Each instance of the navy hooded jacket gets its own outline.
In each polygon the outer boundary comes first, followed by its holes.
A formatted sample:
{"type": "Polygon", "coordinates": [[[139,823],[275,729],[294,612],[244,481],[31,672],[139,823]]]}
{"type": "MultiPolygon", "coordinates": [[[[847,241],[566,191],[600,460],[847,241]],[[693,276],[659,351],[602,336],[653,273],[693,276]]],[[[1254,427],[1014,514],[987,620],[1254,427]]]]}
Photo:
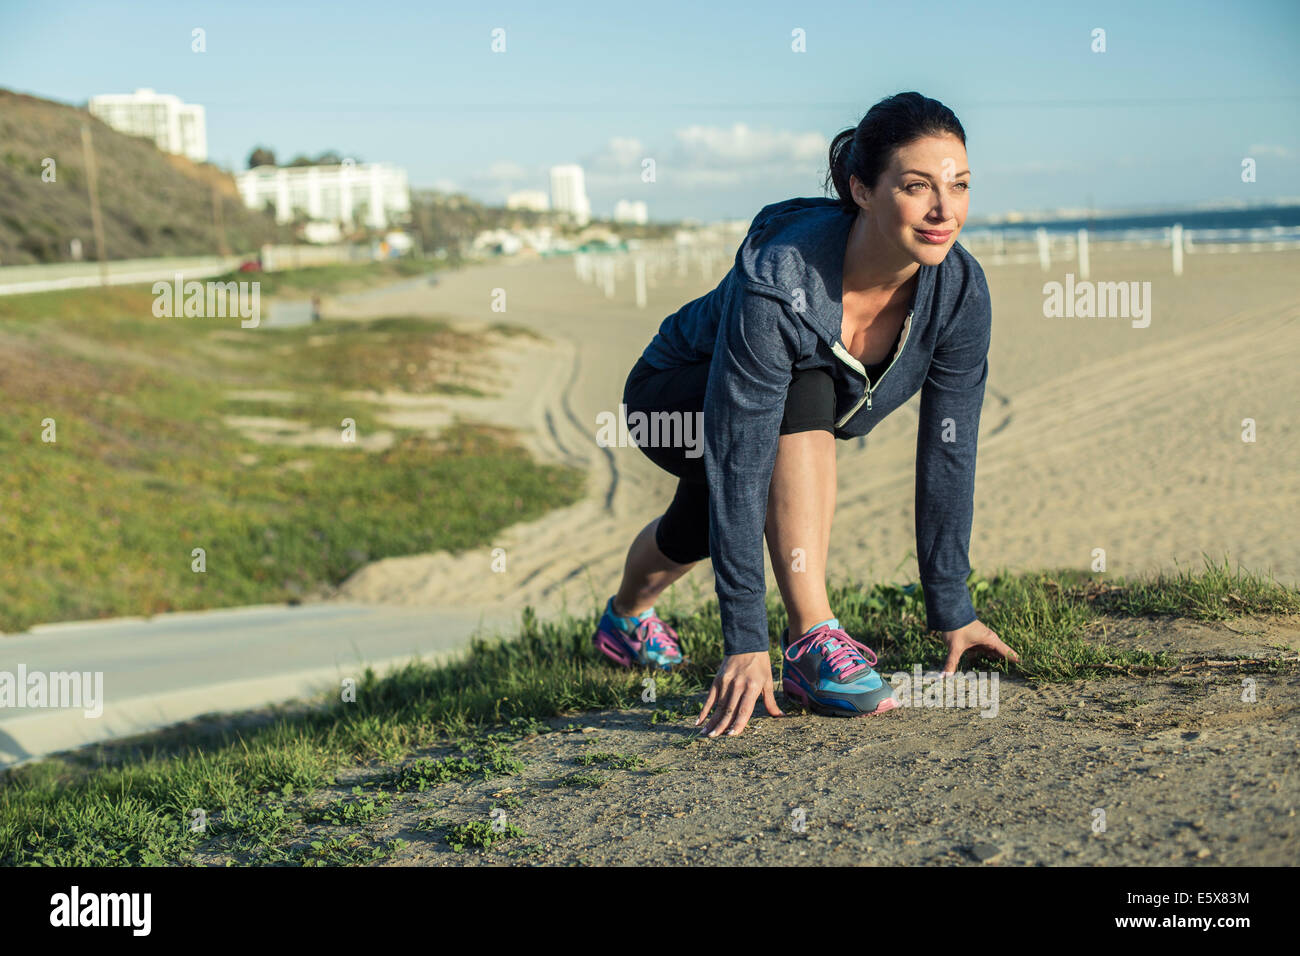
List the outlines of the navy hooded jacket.
{"type": "Polygon", "coordinates": [[[718,287],[666,318],[642,357],[660,370],[698,362],[711,362],[703,410],[704,460],[709,489],[710,545],[726,655],[769,649],[763,546],[768,496],[786,397],[794,369],[827,368],[836,383],[836,438],[867,435],[884,417],[921,391],[916,457],[915,507],[917,556],[930,630],[953,631],[977,619],[967,586],[978,429],[987,374],[992,310],[983,270],[967,250],[956,242],[939,266],[920,266],[915,295],[891,363],[870,389],[863,367],[841,343],[843,257],[855,214],[831,198],[794,198],[765,206],[755,218],[731,268],[718,287]]]}

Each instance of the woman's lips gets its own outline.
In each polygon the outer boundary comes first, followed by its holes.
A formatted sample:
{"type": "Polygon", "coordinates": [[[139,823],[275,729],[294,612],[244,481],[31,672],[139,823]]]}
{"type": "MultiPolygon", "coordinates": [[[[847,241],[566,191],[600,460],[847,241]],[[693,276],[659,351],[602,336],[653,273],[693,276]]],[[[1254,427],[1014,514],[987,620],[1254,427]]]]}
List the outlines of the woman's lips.
{"type": "Polygon", "coordinates": [[[929,242],[937,244],[941,244],[947,241],[952,234],[953,230],[926,230],[916,229],[915,231],[924,239],[929,242]]]}

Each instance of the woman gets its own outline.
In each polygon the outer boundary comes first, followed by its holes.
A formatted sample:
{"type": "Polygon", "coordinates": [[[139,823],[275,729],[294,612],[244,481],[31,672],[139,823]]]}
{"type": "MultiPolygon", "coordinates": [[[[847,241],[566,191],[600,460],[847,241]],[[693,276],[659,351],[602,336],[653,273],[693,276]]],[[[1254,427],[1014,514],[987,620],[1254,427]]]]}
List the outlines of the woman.
{"type": "Polygon", "coordinates": [[[818,713],[853,715],[883,712],[897,706],[869,648],[844,632],[829,606],[824,580],[836,489],[835,440],[863,436],[920,390],[915,501],[917,553],[930,630],[941,631],[949,649],[944,672],[956,671],[965,650],[1017,660],[1018,656],[976,617],[966,584],[978,429],[987,370],[992,310],[982,268],[956,241],[967,215],[969,178],[964,130],[951,109],[912,91],[886,98],[830,144],[829,175],[839,199],[798,198],[762,208],[721,285],[667,318],[628,376],[624,396],[625,413],[703,413],[703,453],[650,441],[640,447],[647,456],[680,479],[668,511],[640,531],[629,552],[620,589],[608,601],[593,642],[612,659],[627,666],[650,663],[667,669],[682,661],[676,633],[653,613],[655,597],[705,557],[712,557],[726,654],[696,724],[717,707],[706,734],[743,732],[760,696],[771,716],[778,716],[769,657],[762,544],[765,535],[790,625],[781,636],[783,688],[789,698],[818,713]]]}

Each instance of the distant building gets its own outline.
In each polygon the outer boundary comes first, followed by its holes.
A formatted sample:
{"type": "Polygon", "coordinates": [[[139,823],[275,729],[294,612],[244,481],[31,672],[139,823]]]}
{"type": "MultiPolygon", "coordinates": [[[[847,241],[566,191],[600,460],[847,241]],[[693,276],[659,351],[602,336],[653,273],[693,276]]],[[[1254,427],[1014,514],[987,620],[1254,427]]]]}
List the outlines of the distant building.
{"type": "Polygon", "coordinates": [[[586,225],[590,220],[590,203],[586,194],[583,168],[577,164],[552,167],[550,172],[551,186],[551,205],[556,212],[566,213],[574,224],[581,226],[586,225]]]}
{"type": "Polygon", "coordinates": [[[141,88],[130,94],[107,94],[91,97],[88,106],[89,112],[111,127],[121,132],[150,139],[163,151],[184,156],[196,162],[206,162],[207,156],[205,109],[199,105],[183,103],[178,97],[168,94],[157,94],[153,89],[141,88]]]}
{"type": "Polygon", "coordinates": [[[486,254],[511,256],[523,250],[524,243],[521,237],[509,231],[502,229],[480,231],[476,236],[471,245],[471,254],[480,255],[486,254]]]}
{"type": "Polygon", "coordinates": [[[470,253],[476,255],[548,255],[563,251],[572,251],[575,245],[571,241],[558,237],[555,230],[548,226],[534,228],[485,230],[478,233],[470,245],[470,253]]]}
{"type": "Polygon", "coordinates": [[[616,204],[614,214],[614,220],[618,222],[638,224],[646,224],[648,220],[647,204],[643,201],[637,201],[619,200],[616,204]]]}
{"type": "Polygon", "coordinates": [[[548,211],[550,207],[549,198],[544,190],[521,190],[511,193],[506,200],[506,209],[512,209],[529,210],[543,212],[548,211]]]}
{"type": "Polygon", "coordinates": [[[341,242],[344,238],[338,222],[313,221],[305,224],[301,235],[306,242],[316,244],[332,244],[341,242]]]}
{"type": "Polygon", "coordinates": [[[410,193],[406,170],[386,163],[356,164],[346,163],[341,165],[288,167],[261,166],[235,173],[235,181],[246,206],[257,210],[273,203],[277,222],[290,222],[299,211],[310,220],[351,224],[361,221],[366,225],[378,229],[408,221],[410,214],[410,193]]]}

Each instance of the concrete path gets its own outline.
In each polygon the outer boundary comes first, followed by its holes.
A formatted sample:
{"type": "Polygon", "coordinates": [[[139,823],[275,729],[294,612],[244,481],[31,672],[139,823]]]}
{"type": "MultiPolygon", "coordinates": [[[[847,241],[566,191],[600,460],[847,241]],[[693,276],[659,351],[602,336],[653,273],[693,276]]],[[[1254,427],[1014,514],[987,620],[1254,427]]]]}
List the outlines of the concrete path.
{"type": "Polygon", "coordinates": [[[0,267],[0,296],[105,285],[131,285],[173,279],[176,273],[183,273],[187,279],[202,279],[236,270],[248,256],[205,256],[117,260],[107,263],[107,282],[102,279],[99,261],[0,267]]]}
{"type": "Polygon", "coordinates": [[[445,658],[465,649],[472,635],[510,634],[518,615],[502,611],[475,612],[330,602],[252,607],[36,626],[26,633],[0,637],[0,682],[28,674],[19,687],[19,707],[0,706],[0,767],[11,766],[66,749],[154,730],[207,713],[235,711],[338,689],[344,677],[360,678],[367,664],[381,674],[418,656],[426,660],[445,658]],[[76,707],[26,707],[31,674],[85,674],[85,695],[76,707]]]}

